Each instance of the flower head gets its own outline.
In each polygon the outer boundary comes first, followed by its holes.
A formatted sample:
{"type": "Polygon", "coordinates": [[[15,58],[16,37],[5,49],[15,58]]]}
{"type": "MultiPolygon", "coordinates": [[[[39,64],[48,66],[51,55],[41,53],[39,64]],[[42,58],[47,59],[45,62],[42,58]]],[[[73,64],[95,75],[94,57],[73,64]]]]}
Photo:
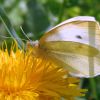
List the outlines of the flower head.
{"type": "Polygon", "coordinates": [[[8,53],[8,50],[0,50],[0,100],[61,100],[61,98],[71,100],[75,97],[77,96],[81,96],[84,90],[78,88],[78,85],[76,84],[79,80],[75,78],[70,77],[66,76],[68,75],[68,72],[63,69],[59,68],[52,63],[48,61],[48,62],[44,59],[34,57],[31,53],[27,52],[25,54],[22,50],[16,49],[16,52],[15,52],[11,49],[10,53],[8,53]]]}

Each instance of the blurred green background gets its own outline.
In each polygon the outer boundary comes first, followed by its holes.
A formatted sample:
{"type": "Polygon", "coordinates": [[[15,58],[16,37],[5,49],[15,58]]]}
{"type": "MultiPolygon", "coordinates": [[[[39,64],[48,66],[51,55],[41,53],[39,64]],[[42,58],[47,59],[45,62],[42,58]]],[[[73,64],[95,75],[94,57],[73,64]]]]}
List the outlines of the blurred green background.
{"type": "MultiPolygon", "coordinates": [[[[8,46],[11,44],[12,39],[10,38],[12,34],[12,35],[18,39],[19,43],[23,42],[26,43],[29,37],[30,40],[36,40],[40,38],[46,31],[54,26],[59,23],[69,18],[76,16],[93,16],[97,19],[96,20],[100,21],[100,0],[0,0],[0,40],[0,45],[4,39],[5,41],[6,39],[8,46]],[[27,33],[28,38],[27,39],[22,31],[23,28],[24,31],[26,35],[27,33]],[[6,18],[8,17],[9,19],[6,18]],[[11,22],[11,24],[9,23],[11,22]],[[1,9],[2,8],[4,9],[1,9]],[[10,19],[10,22],[9,21],[10,19]],[[22,29],[21,28],[22,26],[22,29]]],[[[81,80],[80,84],[82,88],[87,88],[88,90],[85,97],[81,98],[77,98],[77,100],[100,100],[100,80],[99,76],[94,78],[88,79],[81,79],[81,80]]]]}

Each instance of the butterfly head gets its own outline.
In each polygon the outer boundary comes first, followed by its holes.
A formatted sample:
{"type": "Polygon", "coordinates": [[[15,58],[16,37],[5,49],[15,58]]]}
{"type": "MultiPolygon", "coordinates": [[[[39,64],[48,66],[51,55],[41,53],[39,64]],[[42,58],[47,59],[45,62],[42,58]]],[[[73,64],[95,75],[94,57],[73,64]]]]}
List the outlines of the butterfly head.
{"type": "Polygon", "coordinates": [[[39,41],[37,40],[35,41],[28,41],[27,44],[27,48],[32,47],[38,47],[39,45],[39,41]]]}

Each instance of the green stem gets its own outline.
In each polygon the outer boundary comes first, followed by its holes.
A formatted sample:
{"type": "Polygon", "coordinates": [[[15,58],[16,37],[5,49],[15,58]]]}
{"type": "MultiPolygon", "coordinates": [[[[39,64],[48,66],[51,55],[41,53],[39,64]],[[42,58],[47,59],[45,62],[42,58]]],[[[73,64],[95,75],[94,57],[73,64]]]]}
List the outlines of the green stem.
{"type": "Polygon", "coordinates": [[[59,19],[57,23],[60,23],[62,21],[64,13],[65,5],[67,0],[63,0],[63,2],[61,6],[61,8],[59,14],[59,19]]]}
{"type": "Polygon", "coordinates": [[[94,78],[91,78],[89,79],[92,90],[92,94],[95,100],[99,100],[98,97],[96,85],[94,78]]]}

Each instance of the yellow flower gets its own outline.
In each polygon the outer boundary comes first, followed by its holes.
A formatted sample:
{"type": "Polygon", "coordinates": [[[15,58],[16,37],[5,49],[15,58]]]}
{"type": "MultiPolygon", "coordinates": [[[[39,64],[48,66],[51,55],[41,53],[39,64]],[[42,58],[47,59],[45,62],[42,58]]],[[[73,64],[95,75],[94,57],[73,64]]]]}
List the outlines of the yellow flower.
{"type": "Polygon", "coordinates": [[[64,100],[74,100],[73,97],[84,95],[81,93],[85,91],[81,89],[80,90],[77,84],[79,81],[78,79],[70,77],[67,76],[68,74],[68,72],[63,69],[59,68],[58,68],[50,62],[46,62],[46,60],[34,57],[29,53],[25,53],[21,50],[18,49],[17,48],[15,53],[11,48],[11,50],[9,54],[7,50],[0,50],[0,100],[61,100],[61,98],[64,98],[64,100]],[[66,75],[66,78],[65,76],[66,75]]]}

